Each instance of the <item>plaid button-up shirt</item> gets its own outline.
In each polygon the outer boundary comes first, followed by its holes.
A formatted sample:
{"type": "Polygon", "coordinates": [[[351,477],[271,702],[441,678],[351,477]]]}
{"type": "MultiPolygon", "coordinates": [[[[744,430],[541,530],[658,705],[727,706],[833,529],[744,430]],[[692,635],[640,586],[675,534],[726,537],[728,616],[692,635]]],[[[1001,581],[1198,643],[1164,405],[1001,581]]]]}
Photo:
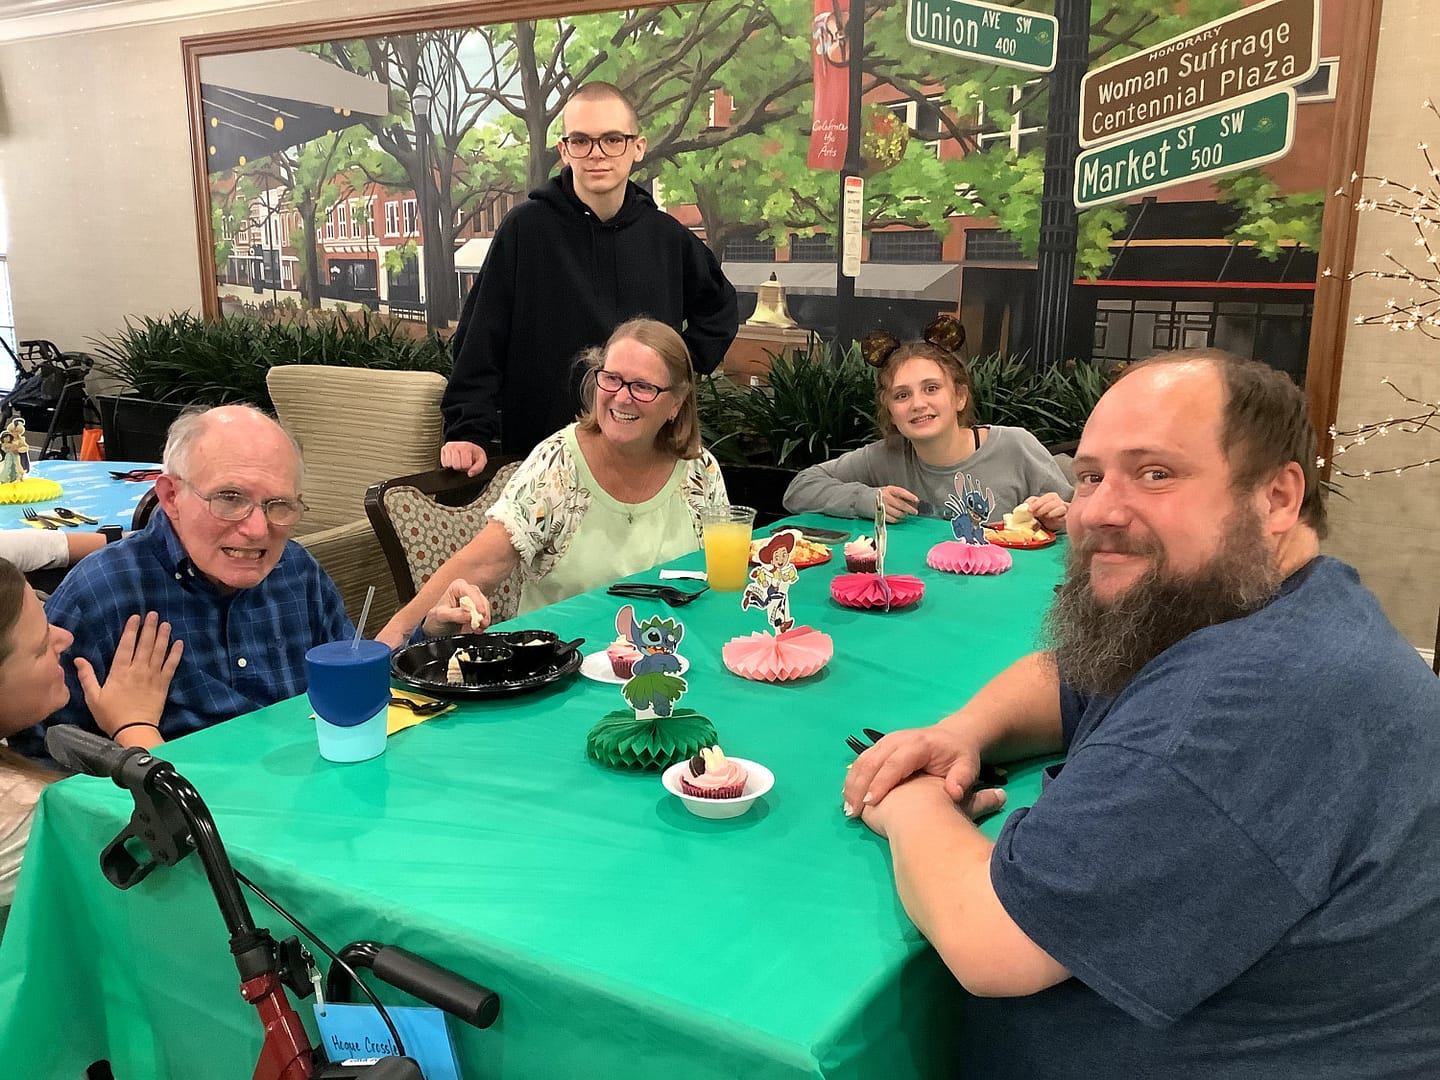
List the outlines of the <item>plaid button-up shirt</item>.
{"type": "MultiPolygon", "coordinates": [[[[289,541],[276,567],[258,585],[224,595],[191,563],[165,513],[157,508],[146,528],[79,561],[45,605],[48,619],[76,636],[69,655],[86,657],[103,683],[128,616],[153,610],[172,625],[172,637],[184,641],[184,651],[159,726],[168,740],[305,692],[307,683],[304,656],[311,646],[354,634],[336,586],[299,542],[289,541]]],[[[66,667],[71,699],[48,723],[75,723],[96,731],[71,664],[66,667]]],[[[38,742],[47,723],[11,738],[11,746],[36,757],[44,753],[38,742]]]]}

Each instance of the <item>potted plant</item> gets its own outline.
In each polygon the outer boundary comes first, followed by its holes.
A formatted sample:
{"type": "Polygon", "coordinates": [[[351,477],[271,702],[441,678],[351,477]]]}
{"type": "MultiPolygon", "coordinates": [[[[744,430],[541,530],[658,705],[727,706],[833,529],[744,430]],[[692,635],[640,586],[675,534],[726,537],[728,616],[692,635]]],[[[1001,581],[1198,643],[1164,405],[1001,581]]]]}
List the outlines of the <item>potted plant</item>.
{"type": "Polygon", "coordinates": [[[701,381],[697,399],[705,444],[721,463],[731,502],[756,507],[758,524],[766,524],[784,515],[782,495],[796,471],[864,445],[876,437],[874,377],[854,346],[836,363],[830,359],[829,346],[815,343],[808,350],[796,348],[787,355],[773,353],[768,385],[745,388],[719,377],[701,381]]]}
{"type": "Polygon", "coordinates": [[[1052,452],[1072,450],[1092,409],[1112,380],[1113,374],[1109,362],[1071,359],[1054,365],[1034,366],[1020,358],[992,354],[976,358],[968,364],[976,395],[977,416],[980,423],[1024,427],[1052,452]]]}
{"type": "Polygon", "coordinates": [[[109,457],[114,460],[157,461],[170,423],[187,406],[248,402],[269,410],[272,406],[266,385],[267,370],[278,364],[316,364],[401,370],[426,370],[448,375],[450,360],[448,345],[434,334],[416,339],[411,332],[365,310],[352,313],[296,312],[279,309],[209,322],[185,312],[130,321],[116,334],[92,342],[98,371],[130,388],[122,394],[96,396],[109,457]]]}

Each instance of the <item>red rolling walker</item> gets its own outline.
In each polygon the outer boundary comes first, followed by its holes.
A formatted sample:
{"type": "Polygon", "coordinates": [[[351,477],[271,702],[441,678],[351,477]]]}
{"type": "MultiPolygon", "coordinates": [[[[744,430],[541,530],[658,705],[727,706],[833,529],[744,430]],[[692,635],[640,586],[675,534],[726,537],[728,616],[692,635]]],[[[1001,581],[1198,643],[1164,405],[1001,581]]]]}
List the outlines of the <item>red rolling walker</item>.
{"type": "MultiPolygon", "coordinates": [[[[74,771],[109,778],[132,795],[136,806],[129,823],[101,854],[101,869],[116,888],[127,889],[142,881],[157,865],[172,866],[194,850],[199,857],[222,914],[240,978],[240,995],[255,1008],[265,1032],[253,1078],[258,1080],[425,1080],[418,1064],[404,1054],[403,1043],[384,1009],[376,1002],[395,1042],[397,1054],[363,1066],[329,1064],[321,1051],[311,1047],[303,1022],[286,995],[287,988],[300,999],[311,995],[319,982],[310,953],[294,935],[277,942],[266,928],[256,927],[210,812],[193,786],[168,763],[138,748],[126,748],[70,725],[61,725],[48,731],[45,745],[56,761],[74,771]],[[142,863],[130,851],[130,841],[137,841],[150,856],[142,863]]],[[[500,999],[493,991],[395,946],[356,941],[341,950],[331,968],[326,990],[329,1000],[347,1002],[352,983],[368,993],[353,968],[368,967],[382,980],[480,1029],[490,1026],[498,1016],[500,999]]]]}

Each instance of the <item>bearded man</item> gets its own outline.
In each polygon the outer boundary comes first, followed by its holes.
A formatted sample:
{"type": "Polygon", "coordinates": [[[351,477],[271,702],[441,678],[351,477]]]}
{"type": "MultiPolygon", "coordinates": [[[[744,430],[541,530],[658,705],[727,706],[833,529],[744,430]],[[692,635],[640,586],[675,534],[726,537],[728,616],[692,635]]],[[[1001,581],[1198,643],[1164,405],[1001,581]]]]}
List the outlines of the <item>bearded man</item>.
{"type": "Polygon", "coordinates": [[[844,785],[845,812],[889,840],[899,895],[908,913],[970,995],[959,1028],[957,1074],[980,1077],[1344,1078],[1440,1076],[1440,682],[1390,624],[1351,568],[1318,552],[1326,524],[1304,396],[1285,376],[1260,364],[1205,350],[1171,354],[1132,367],[1098,402],[1078,445],[1068,573],[1047,623],[1050,650],[1020,660],[935,727],[891,734],[858,759],[844,785]],[[975,787],[980,764],[1064,750],[1068,758],[1031,809],[1012,812],[994,845],[973,828],[968,816],[996,809],[1003,795],[975,787]]]}

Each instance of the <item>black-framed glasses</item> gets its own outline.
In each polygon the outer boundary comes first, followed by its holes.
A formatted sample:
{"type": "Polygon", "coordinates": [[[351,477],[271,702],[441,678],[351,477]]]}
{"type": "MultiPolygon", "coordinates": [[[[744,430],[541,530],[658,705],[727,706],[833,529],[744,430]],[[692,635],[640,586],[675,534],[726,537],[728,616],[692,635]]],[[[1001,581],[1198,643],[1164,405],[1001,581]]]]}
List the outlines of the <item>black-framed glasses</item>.
{"type": "Polygon", "coordinates": [[[659,386],[644,380],[626,380],[617,373],[598,368],[593,374],[598,388],[609,393],[617,393],[623,388],[628,388],[632,398],[639,402],[646,403],[655,401],[660,393],[669,391],[673,387],[659,386]]]}
{"type": "Polygon", "coordinates": [[[639,137],[638,133],[632,134],[617,131],[603,133],[597,137],[582,133],[578,133],[562,136],[559,141],[564,144],[572,157],[583,158],[589,156],[597,145],[604,157],[616,157],[624,153],[631,141],[639,137]]]}
{"type": "MultiPolygon", "coordinates": [[[[964,327],[954,315],[941,314],[925,326],[923,333],[924,342],[957,354],[965,345],[966,335],[964,327]]],[[[893,335],[884,331],[874,331],[865,335],[860,341],[862,356],[866,363],[875,368],[883,368],[902,343],[893,335]]]]}
{"type": "Polygon", "coordinates": [[[208,495],[203,493],[187,480],[180,480],[206,504],[210,513],[219,520],[233,522],[245,520],[258,505],[268,522],[280,526],[295,525],[309,508],[299,499],[272,498],[258,502],[236,491],[224,490],[208,495]]]}

